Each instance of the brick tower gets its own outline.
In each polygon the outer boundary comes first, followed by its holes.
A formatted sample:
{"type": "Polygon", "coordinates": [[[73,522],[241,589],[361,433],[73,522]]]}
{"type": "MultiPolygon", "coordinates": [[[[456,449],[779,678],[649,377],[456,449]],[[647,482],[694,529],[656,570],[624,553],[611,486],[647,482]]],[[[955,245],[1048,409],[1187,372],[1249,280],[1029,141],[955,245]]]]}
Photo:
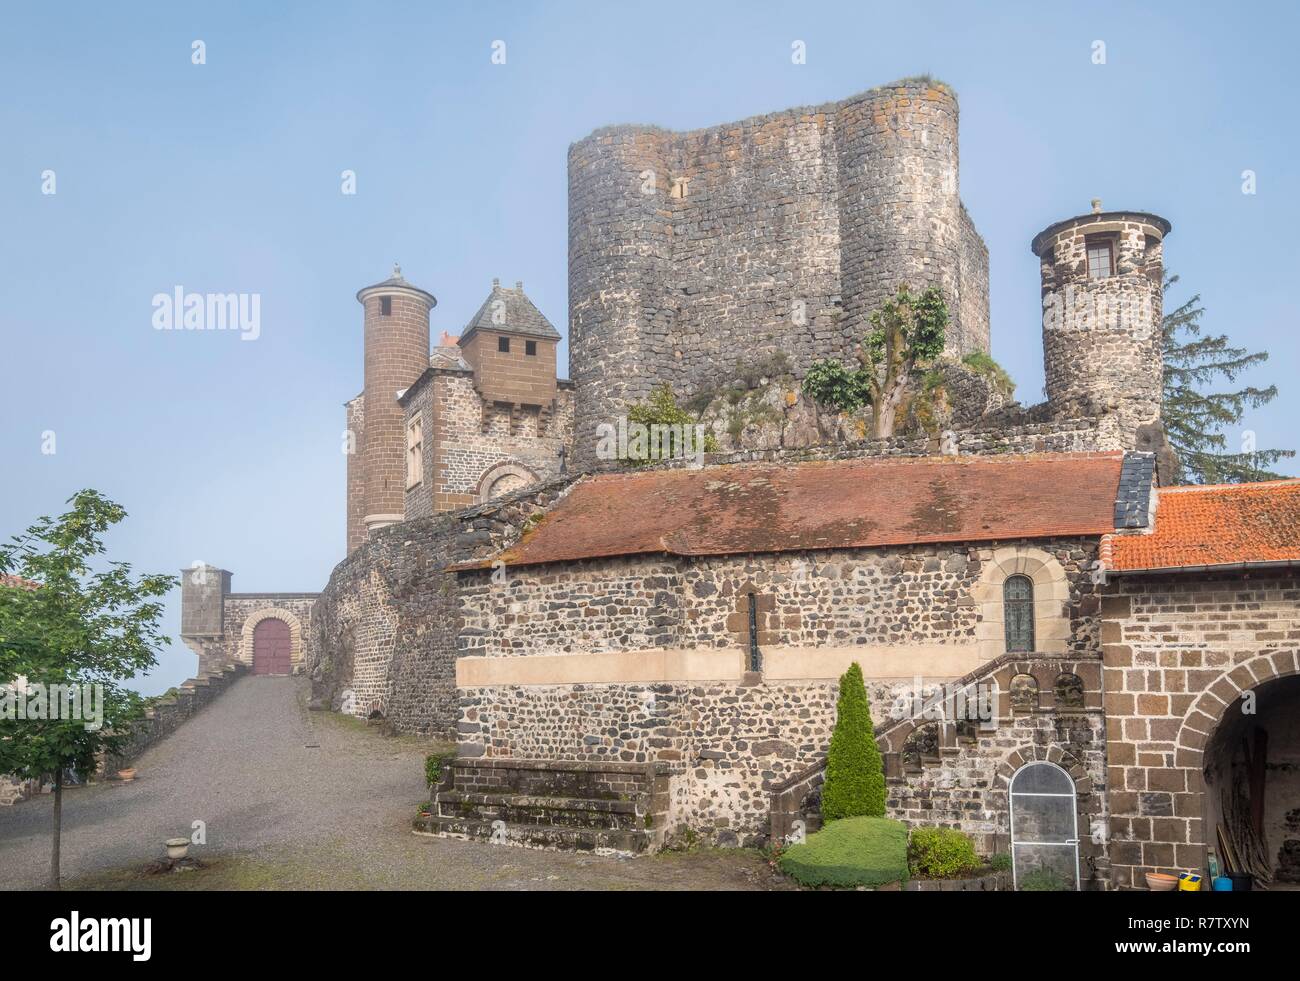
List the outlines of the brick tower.
{"type": "Polygon", "coordinates": [[[1030,249],[1040,258],[1045,381],[1048,400],[1057,418],[1100,418],[1108,448],[1159,451],[1164,444],[1160,422],[1163,384],[1161,333],[1163,273],[1162,244],[1172,224],[1150,212],[1102,211],[1100,200],[1093,200],[1093,212],[1052,224],[1033,238],[1030,249]]]}
{"type": "Polygon", "coordinates": [[[365,506],[359,510],[361,527],[353,527],[355,519],[350,508],[348,535],[349,552],[373,530],[404,519],[405,467],[404,411],[396,399],[400,393],[413,384],[430,364],[430,311],[437,301],[433,295],[408,283],[395,265],[393,277],[360,290],[356,295],[364,310],[364,388],[360,415],[363,427],[356,444],[362,472],[355,476],[349,472],[349,498],[354,485],[365,506]]]}

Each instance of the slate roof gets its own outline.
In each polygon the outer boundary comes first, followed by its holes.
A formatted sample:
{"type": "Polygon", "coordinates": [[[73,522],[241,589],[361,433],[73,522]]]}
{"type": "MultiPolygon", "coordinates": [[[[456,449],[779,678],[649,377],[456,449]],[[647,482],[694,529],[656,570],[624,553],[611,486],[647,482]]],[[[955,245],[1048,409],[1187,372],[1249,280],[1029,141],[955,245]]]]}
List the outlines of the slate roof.
{"type": "Polygon", "coordinates": [[[480,328],[498,331],[504,331],[528,336],[559,340],[561,336],[558,332],[525,294],[522,282],[518,282],[514,288],[501,287],[495,279],[491,292],[460,335],[462,343],[471,332],[480,328]],[[498,308],[494,304],[499,300],[503,302],[504,322],[494,322],[493,318],[498,308]]]}
{"type": "Polygon", "coordinates": [[[1151,492],[1155,474],[1155,457],[1154,453],[1131,452],[1125,454],[1115,506],[1114,523],[1116,529],[1136,529],[1149,527],[1151,492]]]}
{"type": "Polygon", "coordinates": [[[1103,539],[1102,560],[1113,573],[1247,566],[1266,563],[1300,563],[1300,478],[1247,484],[1161,488],[1158,493],[1154,532],[1150,534],[1115,534],[1103,539]]]}
{"type": "MultiPolygon", "coordinates": [[[[739,464],[692,470],[660,470],[599,475],[581,481],[513,547],[498,558],[513,566],[643,554],[700,556],[943,542],[973,542],[1061,536],[1101,536],[1111,532],[1124,455],[1116,453],[846,460],[792,464],[739,464]]],[[[490,565],[487,560],[461,565],[461,569],[490,565]]]]}

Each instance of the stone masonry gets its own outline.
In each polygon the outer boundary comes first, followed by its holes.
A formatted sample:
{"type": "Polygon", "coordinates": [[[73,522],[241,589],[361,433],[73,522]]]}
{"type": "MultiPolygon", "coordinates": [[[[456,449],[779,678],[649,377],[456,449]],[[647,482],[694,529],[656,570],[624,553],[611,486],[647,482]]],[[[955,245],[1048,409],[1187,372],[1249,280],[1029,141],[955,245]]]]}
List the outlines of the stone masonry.
{"type": "Polygon", "coordinates": [[[670,382],[681,396],[724,378],[739,359],[784,351],[799,378],[815,360],[850,353],[866,331],[869,314],[902,283],[942,288],[953,314],[948,346],[956,354],[988,349],[987,252],[958,196],[957,101],[946,85],[911,79],[822,106],[795,109],[683,134],[638,125],[605,128],[574,144],[569,151],[569,259],[571,374],[577,386],[576,448],[578,465],[591,464],[596,424],[615,419],[659,382],[670,382]]]}

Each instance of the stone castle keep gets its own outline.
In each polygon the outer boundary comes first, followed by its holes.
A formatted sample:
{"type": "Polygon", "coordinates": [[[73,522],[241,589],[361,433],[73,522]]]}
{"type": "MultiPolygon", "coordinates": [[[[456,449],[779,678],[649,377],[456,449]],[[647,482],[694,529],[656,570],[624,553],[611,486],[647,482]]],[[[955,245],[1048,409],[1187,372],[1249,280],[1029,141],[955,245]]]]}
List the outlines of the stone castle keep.
{"type": "MultiPolygon", "coordinates": [[[[348,403],[347,552],[320,594],[236,594],[224,569],[185,570],[182,633],[207,671],[240,661],[257,673],[307,673],[315,707],[386,720],[400,730],[453,737],[458,746],[420,831],[485,838],[497,822],[514,844],[644,852],[688,832],[729,845],[785,836],[798,820],[814,828],[840,674],[857,661],[867,677],[894,817],[967,830],[983,852],[1011,851],[1019,869],[1043,868],[1081,888],[1130,888],[1149,870],[1200,868],[1238,766],[1240,693],[1259,687],[1274,758],[1300,757],[1281,720],[1294,711],[1300,640],[1300,481],[1239,488],[1174,488],[1160,416],[1164,218],[1100,207],[1050,225],[1031,240],[1040,264],[1047,401],[1024,407],[989,369],[988,253],[959,195],[957,100],[943,84],[910,79],[842,100],[682,134],[637,125],[599,129],[569,149],[569,381],[557,378],[558,332],[522,289],[495,283],[471,322],[430,347],[435,297],[400,274],[361,290],[365,387],[348,403]],[[902,284],[938,287],[951,311],[945,350],[892,437],[870,438],[869,409],[843,415],[809,401],[799,383],[816,360],[853,361],[872,314],[902,284]],[[665,382],[717,442],[702,468],[596,460],[596,426],[617,421],[665,382]],[[946,684],[988,695],[992,718],[901,711],[946,684]],[[1031,782],[1061,797],[1074,830],[1053,840],[1028,836],[1031,782]]],[[[1299,783],[1279,775],[1263,810],[1277,877],[1300,876],[1299,783]]]]}

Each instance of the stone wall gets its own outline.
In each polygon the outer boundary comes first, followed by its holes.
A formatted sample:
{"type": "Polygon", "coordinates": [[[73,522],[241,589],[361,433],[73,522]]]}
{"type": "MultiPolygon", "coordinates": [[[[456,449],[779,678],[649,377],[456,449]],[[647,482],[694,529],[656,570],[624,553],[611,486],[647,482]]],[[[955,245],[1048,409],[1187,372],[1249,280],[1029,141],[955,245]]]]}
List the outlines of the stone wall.
{"type": "Polygon", "coordinates": [[[154,701],[146,710],[144,718],[135,724],[129,738],[117,753],[107,758],[101,766],[101,772],[111,775],[128,766],[146,750],[169,735],[223,693],[248,670],[243,664],[227,664],[221,667],[202,672],[154,701]]]}
{"type": "Polygon", "coordinates": [[[554,400],[544,406],[524,406],[485,402],[474,386],[472,374],[461,370],[433,370],[408,398],[405,407],[407,423],[419,415],[424,436],[422,480],[405,491],[406,518],[423,517],[476,504],[488,497],[509,493],[530,484],[546,481],[559,476],[572,437],[573,391],[567,383],[557,388],[554,400]]]}
{"type": "Polygon", "coordinates": [[[560,497],[568,482],[556,480],[478,506],[451,513],[414,519],[379,530],[333,570],[329,583],[313,605],[307,670],[312,678],[313,703],[364,718],[378,712],[404,731],[446,734],[456,723],[455,659],[458,607],[455,576],[444,571],[451,563],[494,555],[517,537],[528,518],[560,497]]]}
{"type": "MultiPolygon", "coordinates": [[[[672,765],[672,826],[686,826],[731,840],[754,840],[765,832],[771,787],[821,757],[834,723],[837,676],[856,659],[870,681],[876,720],[884,723],[896,700],[916,684],[957,677],[1001,653],[1001,623],[985,631],[981,586],[1001,552],[980,546],[915,546],[771,556],[687,559],[629,558],[510,570],[495,582],[487,571],[461,572],[461,712],[458,735],[463,756],[567,760],[606,758],[627,762],[662,761],[672,765]],[[757,593],[761,672],[746,672],[748,593],[757,593]],[[536,667],[540,672],[528,683],[492,683],[493,678],[536,667]],[[576,677],[572,683],[545,683],[550,678],[576,677]],[[660,678],[645,677],[662,663],[660,678]]],[[[1007,552],[1034,548],[1058,567],[1063,590],[1041,601],[1040,637],[1059,636],[1063,656],[1098,657],[1097,607],[1090,572],[1096,553],[1095,541],[1063,539],[1001,545],[1007,552]],[[1054,614],[1062,619],[1059,632],[1048,628],[1054,614]]],[[[961,824],[983,833],[988,817],[963,813],[961,824]]],[[[1048,743],[1047,736],[1021,733],[1016,745],[1048,743]]],[[[900,812],[924,807],[906,794],[900,812]]],[[[951,810],[967,809],[974,790],[951,810]]]]}
{"type": "Polygon", "coordinates": [[[943,84],[916,79],[880,87],[838,103],[795,109],[683,134],[638,125],[600,129],[569,149],[570,368],[578,390],[576,428],[578,464],[592,463],[596,424],[615,419],[659,382],[671,382],[680,395],[690,395],[727,374],[741,359],[784,352],[798,378],[815,359],[849,354],[865,332],[868,315],[902,283],[942,288],[953,313],[948,345],[955,355],[988,347],[987,256],[958,197],[957,100],[943,84]]]}
{"type": "Polygon", "coordinates": [[[1241,695],[1300,672],[1300,578],[1294,574],[1257,572],[1248,575],[1208,574],[1115,578],[1102,599],[1112,855],[1116,885],[1142,887],[1144,872],[1204,868],[1206,846],[1214,843],[1213,830],[1206,822],[1205,768],[1214,762],[1208,750],[1223,722],[1242,713],[1241,695]]]}
{"type": "Polygon", "coordinates": [[[230,592],[231,572],[211,566],[199,566],[182,571],[181,640],[198,655],[198,673],[219,673],[227,664],[241,664],[250,669],[253,665],[253,631],[261,620],[271,618],[281,619],[289,626],[292,649],[291,663],[294,671],[300,670],[309,644],[311,607],[318,594],[302,592],[237,593],[230,592]]]}

